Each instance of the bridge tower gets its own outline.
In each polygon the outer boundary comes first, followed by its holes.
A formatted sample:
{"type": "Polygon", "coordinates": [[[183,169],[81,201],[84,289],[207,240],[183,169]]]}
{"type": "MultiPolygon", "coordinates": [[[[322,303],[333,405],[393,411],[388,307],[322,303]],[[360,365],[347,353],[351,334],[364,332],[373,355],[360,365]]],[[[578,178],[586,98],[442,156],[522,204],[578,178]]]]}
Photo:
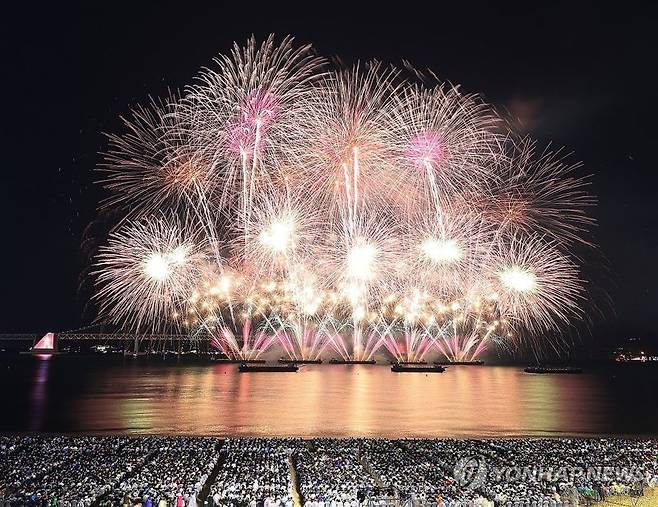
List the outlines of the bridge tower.
{"type": "Polygon", "coordinates": [[[47,332],[31,349],[31,354],[52,354],[57,352],[56,334],[52,332],[47,332]]]}

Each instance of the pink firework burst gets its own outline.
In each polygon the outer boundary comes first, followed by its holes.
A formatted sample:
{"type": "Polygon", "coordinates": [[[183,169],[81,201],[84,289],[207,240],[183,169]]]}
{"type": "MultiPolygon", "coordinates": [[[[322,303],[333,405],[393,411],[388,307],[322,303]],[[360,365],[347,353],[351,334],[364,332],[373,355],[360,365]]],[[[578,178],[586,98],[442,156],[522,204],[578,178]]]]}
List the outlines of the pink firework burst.
{"type": "Polygon", "coordinates": [[[280,102],[273,93],[267,90],[254,90],[248,94],[240,108],[238,116],[228,128],[228,150],[233,153],[251,155],[255,153],[257,157],[266,141],[269,128],[277,121],[281,114],[282,108],[280,102]]]}
{"type": "Polygon", "coordinates": [[[420,169],[425,169],[428,164],[432,165],[440,163],[445,159],[446,155],[445,143],[442,136],[438,133],[433,131],[426,131],[418,134],[412,138],[405,153],[405,158],[416,167],[420,169]]]}

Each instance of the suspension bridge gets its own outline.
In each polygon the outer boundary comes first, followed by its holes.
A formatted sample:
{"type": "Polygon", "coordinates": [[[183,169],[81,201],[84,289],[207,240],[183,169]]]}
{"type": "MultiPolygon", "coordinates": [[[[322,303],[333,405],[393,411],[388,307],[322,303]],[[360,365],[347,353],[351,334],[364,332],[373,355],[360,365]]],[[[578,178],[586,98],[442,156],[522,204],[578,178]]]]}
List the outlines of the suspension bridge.
{"type": "Polygon", "coordinates": [[[43,334],[15,333],[0,334],[0,342],[24,343],[31,342],[30,351],[37,353],[54,353],[67,344],[72,345],[91,344],[120,346],[125,352],[140,353],[140,345],[150,350],[154,347],[164,349],[164,345],[172,345],[180,351],[184,344],[195,344],[206,350],[210,344],[211,336],[207,334],[147,334],[125,333],[104,333],[81,331],[50,333],[43,334]]]}

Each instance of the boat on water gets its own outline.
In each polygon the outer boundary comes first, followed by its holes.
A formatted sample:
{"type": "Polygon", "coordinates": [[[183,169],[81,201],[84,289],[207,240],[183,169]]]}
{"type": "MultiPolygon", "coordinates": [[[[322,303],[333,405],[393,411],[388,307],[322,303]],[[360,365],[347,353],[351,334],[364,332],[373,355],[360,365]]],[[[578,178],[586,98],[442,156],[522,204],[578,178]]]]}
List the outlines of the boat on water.
{"type": "Polygon", "coordinates": [[[433,362],[434,365],[449,366],[459,365],[462,366],[481,366],[485,364],[483,360],[475,360],[471,361],[437,361],[433,362]]]}
{"type": "Polygon", "coordinates": [[[391,366],[391,372],[402,373],[442,373],[446,370],[444,367],[439,365],[429,366],[416,366],[400,364],[395,364],[391,366]]]}
{"type": "Polygon", "coordinates": [[[239,373],[260,372],[297,372],[299,368],[296,364],[277,365],[267,364],[253,364],[241,363],[238,368],[239,373]]]}
{"type": "Polygon", "coordinates": [[[526,367],[523,372],[534,374],[579,374],[583,373],[582,368],[576,367],[526,367]]]}
{"type": "Polygon", "coordinates": [[[369,360],[351,360],[337,359],[333,358],[329,360],[329,364],[376,364],[376,360],[373,359],[369,360]]]}
{"type": "Polygon", "coordinates": [[[297,359],[281,358],[277,361],[282,364],[322,364],[322,359],[297,359]]]}
{"type": "Polygon", "coordinates": [[[68,351],[64,350],[43,350],[31,349],[27,351],[19,351],[19,355],[45,356],[61,355],[65,355],[69,353],[68,351]]]}

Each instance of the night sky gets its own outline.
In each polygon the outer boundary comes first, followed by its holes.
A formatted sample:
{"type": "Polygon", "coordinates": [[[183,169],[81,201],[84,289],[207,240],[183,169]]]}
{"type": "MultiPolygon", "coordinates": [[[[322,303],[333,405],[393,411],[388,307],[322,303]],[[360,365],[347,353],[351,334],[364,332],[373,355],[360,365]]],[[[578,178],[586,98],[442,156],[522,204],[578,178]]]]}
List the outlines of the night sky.
{"type": "Polygon", "coordinates": [[[116,2],[22,4],[2,13],[3,150],[0,200],[2,223],[2,276],[0,332],[36,332],[70,330],[89,323],[95,315],[86,304],[90,294],[87,254],[101,243],[113,218],[97,214],[98,201],[105,195],[94,171],[107,144],[103,132],[121,131],[119,116],[128,114],[131,106],[190,84],[198,70],[219,53],[228,51],[234,41],[244,42],[252,33],[262,40],[270,31],[312,43],[322,56],[339,56],[346,62],[376,58],[394,64],[406,59],[419,68],[432,68],[440,78],[461,84],[466,92],[476,92],[517,119],[520,128],[545,145],[562,146],[584,164],[583,174],[593,174],[593,191],[600,200],[594,213],[599,223],[595,234],[601,253],[590,257],[592,322],[581,335],[581,344],[599,349],[615,341],[638,335],[656,340],[658,228],[656,96],[658,89],[658,8],[617,1],[612,8],[554,3],[539,9],[533,1],[518,5],[480,7],[472,2],[430,2],[425,7],[416,2],[377,3],[367,6],[355,0],[344,5],[320,1],[294,6],[281,3],[212,2],[212,8],[189,2],[133,2],[124,6],[116,2]]]}

